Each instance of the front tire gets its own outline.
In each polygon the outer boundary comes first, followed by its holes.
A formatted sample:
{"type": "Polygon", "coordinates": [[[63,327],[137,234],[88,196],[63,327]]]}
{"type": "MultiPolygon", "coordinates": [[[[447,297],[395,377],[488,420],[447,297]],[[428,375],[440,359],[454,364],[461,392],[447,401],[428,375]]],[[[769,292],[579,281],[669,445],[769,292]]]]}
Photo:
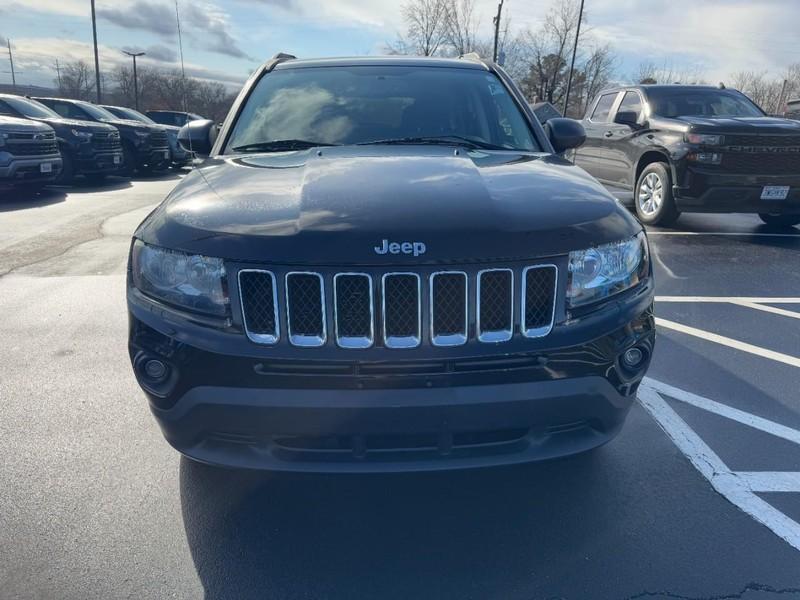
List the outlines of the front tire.
{"type": "Polygon", "coordinates": [[[62,146],[61,148],[62,168],[54,183],[57,185],[69,185],[73,183],[74,177],[74,161],[69,151],[62,146]]]}
{"type": "Polygon", "coordinates": [[[673,197],[671,177],[667,163],[655,162],[646,166],[639,176],[634,193],[634,200],[637,216],[641,222],[649,225],[668,226],[673,225],[680,215],[673,197]]]}
{"type": "Polygon", "coordinates": [[[767,225],[782,228],[788,228],[800,224],[800,214],[788,214],[784,215],[763,213],[759,213],[759,216],[763,222],[767,225]]]}
{"type": "Polygon", "coordinates": [[[136,157],[135,152],[131,146],[127,143],[123,145],[123,166],[119,174],[124,177],[132,178],[136,171],[136,157]]]}

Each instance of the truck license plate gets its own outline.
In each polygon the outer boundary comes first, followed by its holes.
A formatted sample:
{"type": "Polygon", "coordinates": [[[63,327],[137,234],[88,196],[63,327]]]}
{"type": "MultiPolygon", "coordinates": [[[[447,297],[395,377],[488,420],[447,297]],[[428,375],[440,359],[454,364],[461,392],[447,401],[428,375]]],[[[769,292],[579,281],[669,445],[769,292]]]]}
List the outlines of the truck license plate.
{"type": "Polygon", "coordinates": [[[785,200],[788,196],[790,188],[789,186],[764,186],[762,190],[761,197],[762,200],[785,200]]]}
{"type": "Polygon", "coordinates": [[[116,166],[117,165],[121,163],[121,157],[118,155],[114,155],[113,158],[113,162],[116,166]]]}
{"type": "Polygon", "coordinates": [[[42,163],[40,166],[40,172],[43,173],[51,173],[52,171],[52,164],[50,163],[42,163]]]}

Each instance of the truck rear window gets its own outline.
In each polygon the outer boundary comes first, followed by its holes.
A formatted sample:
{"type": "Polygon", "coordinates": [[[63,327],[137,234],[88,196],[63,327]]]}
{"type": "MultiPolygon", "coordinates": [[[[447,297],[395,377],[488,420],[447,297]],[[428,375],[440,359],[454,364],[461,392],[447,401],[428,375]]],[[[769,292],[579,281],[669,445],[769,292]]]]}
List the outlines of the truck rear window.
{"type": "Polygon", "coordinates": [[[647,90],[652,113],[656,115],[668,118],[695,116],[711,118],[718,117],[764,117],[764,112],[745,96],[738,92],[731,90],[713,90],[705,89],[691,90],[686,88],[671,90],[647,90]]]}
{"type": "Polygon", "coordinates": [[[276,70],[262,77],[242,110],[227,144],[228,153],[234,148],[282,140],[305,140],[328,144],[356,144],[388,139],[449,136],[466,137],[508,150],[540,151],[524,116],[502,82],[493,74],[483,70],[459,68],[388,66],[353,66],[349,67],[313,67],[276,70]]]}

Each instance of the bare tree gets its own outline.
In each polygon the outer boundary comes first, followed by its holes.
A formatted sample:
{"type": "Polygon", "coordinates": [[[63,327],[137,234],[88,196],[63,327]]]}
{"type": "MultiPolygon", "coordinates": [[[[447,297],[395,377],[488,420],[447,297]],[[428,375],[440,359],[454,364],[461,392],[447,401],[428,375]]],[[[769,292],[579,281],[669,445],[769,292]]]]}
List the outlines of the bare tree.
{"type": "Polygon", "coordinates": [[[461,55],[471,52],[476,51],[478,23],[474,8],[474,0],[446,0],[446,37],[452,51],[457,55],[461,55]]]}
{"type": "Polygon", "coordinates": [[[438,53],[442,44],[446,42],[447,27],[447,0],[411,0],[402,6],[402,14],[406,27],[406,35],[399,42],[403,54],[411,53],[424,56],[432,56],[438,53]]]}
{"type": "Polygon", "coordinates": [[[652,61],[644,61],[639,64],[637,72],[632,75],[631,79],[639,83],[660,83],[664,84],[675,83],[687,84],[691,85],[696,84],[702,84],[706,82],[705,73],[702,68],[697,65],[685,65],[679,66],[668,60],[664,60],[662,64],[658,65],[652,61]]]}
{"type": "Polygon", "coordinates": [[[95,81],[94,70],[89,64],[82,60],[72,62],[67,62],[60,65],[60,75],[55,82],[58,87],[59,95],[70,98],[82,100],[89,100],[93,97],[95,88],[95,81]]]}

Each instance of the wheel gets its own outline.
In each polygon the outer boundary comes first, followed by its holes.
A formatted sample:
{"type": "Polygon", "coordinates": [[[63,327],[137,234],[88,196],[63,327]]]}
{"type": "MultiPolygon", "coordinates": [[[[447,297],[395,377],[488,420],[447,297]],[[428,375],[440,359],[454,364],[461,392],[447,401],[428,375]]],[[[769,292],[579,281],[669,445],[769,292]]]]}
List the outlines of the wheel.
{"type": "Polygon", "coordinates": [[[639,219],[642,223],[654,225],[668,226],[674,224],[680,215],[673,198],[671,176],[666,163],[655,162],[646,166],[640,175],[634,192],[635,208],[639,219]]]}
{"type": "Polygon", "coordinates": [[[764,223],[768,225],[782,228],[794,226],[800,224],[800,214],[784,214],[786,215],[763,213],[759,213],[759,216],[764,223]]]}
{"type": "Polygon", "coordinates": [[[62,160],[62,169],[54,183],[57,185],[68,185],[72,183],[74,178],[74,160],[69,152],[62,146],[60,148],[62,160]]]}

